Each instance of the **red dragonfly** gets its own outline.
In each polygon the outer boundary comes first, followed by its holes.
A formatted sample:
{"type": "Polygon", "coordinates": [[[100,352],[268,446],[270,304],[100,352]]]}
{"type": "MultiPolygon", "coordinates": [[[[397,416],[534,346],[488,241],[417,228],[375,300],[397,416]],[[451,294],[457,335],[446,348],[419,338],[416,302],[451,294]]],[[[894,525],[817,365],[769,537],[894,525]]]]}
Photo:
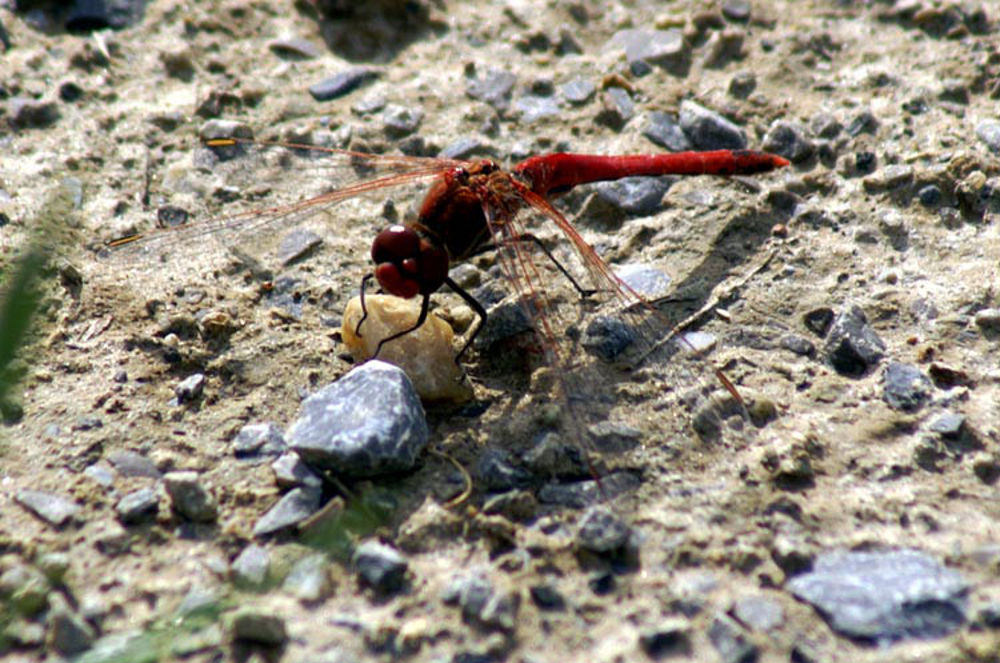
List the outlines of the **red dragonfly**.
{"type": "MultiPolygon", "coordinates": [[[[387,344],[423,325],[428,315],[430,296],[445,285],[462,297],[480,318],[480,324],[467,337],[459,357],[486,322],[487,313],[482,305],[449,276],[450,266],[494,246],[506,277],[529,302],[530,315],[546,352],[561,353],[549,301],[539,294],[539,271],[525,244],[536,244],[583,295],[597,290],[613,294],[622,308],[637,305],[651,311],[651,305],[619,279],[550,200],[579,185],[634,176],[688,175],[748,175],[768,172],[789,165],[781,156],[751,150],[727,150],[622,156],[606,156],[560,153],[531,157],[507,171],[491,160],[463,160],[369,154],[303,144],[258,141],[248,138],[207,138],[204,142],[219,166],[248,160],[286,167],[290,155],[304,156],[325,173],[360,171],[368,176],[291,204],[223,217],[199,224],[111,241],[111,247],[151,249],[226,229],[265,234],[279,224],[293,224],[317,212],[362,194],[379,193],[408,184],[430,182],[416,220],[391,225],[376,236],[371,253],[376,268],[362,281],[362,289],[373,277],[385,292],[404,298],[422,297],[420,313],[415,324],[380,340],[376,354],[387,344]],[[536,237],[525,230],[531,216],[554,222],[571,244],[593,283],[593,290],[582,288],[536,237]]],[[[736,389],[717,371],[726,388],[739,400],[736,389]]]]}

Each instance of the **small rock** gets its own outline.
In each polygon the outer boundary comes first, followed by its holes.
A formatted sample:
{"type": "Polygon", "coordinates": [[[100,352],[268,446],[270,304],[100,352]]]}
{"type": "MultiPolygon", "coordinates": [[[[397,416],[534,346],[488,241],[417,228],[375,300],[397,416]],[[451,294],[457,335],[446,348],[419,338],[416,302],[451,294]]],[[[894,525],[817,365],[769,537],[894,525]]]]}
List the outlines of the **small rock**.
{"type": "Polygon", "coordinates": [[[892,408],[906,412],[914,412],[920,409],[931,394],[932,385],[929,379],[915,366],[898,362],[892,362],[887,367],[883,377],[883,398],[892,408]]]}
{"type": "Polygon", "coordinates": [[[146,487],[128,493],[119,500],[115,507],[119,520],[126,525],[134,525],[149,521],[155,518],[158,511],[158,500],[155,489],[151,487],[146,487]]]}
{"type": "Polygon", "coordinates": [[[273,462],[271,467],[275,475],[275,482],[281,488],[287,489],[299,487],[322,488],[322,478],[312,471],[305,463],[297,453],[287,451],[273,462]]]}
{"type": "Polygon", "coordinates": [[[17,502],[43,520],[56,527],[60,527],[76,516],[80,511],[80,507],[74,503],[62,497],[39,490],[21,490],[16,493],[15,498],[17,502]]]}
{"type": "Polygon", "coordinates": [[[937,185],[929,184],[920,188],[917,193],[918,199],[923,206],[929,208],[937,207],[942,202],[943,196],[941,189],[937,185]]]}
{"type": "Polygon", "coordinates": [[[801,356],[812,357],[816,351],[815,345],[808,339],[802,336],[795,334],[786,334],[778,341],[781,347],[794,353],[801,356]]]}
{"type": "Polygon", "coordinates": [[[277,457],[286,452],[287,444],[280,428],[272,421],[244,425],[237,434],[233,441],[233,453],[238,458],[245,458],[258,456],[277,457]]]}
{"type": "Polygon", "coordinates": [[[774,600],[763,596],[747,596],[736,599],[733,606],[733,616],[748,628],[758,631],[771,631],[781,627],[784,622],[784,612],[781,604],[774,600]]]}
{"type": "Polygon", "coordinates": [[[976,312],[974,319],[975,324],[984,332],[995,333],[1000,333],[1000,309],[996,308],[987,308],[976,312]]]}
{"type": "Polygon", "coordinates": [[[132,451],[125,450],[123,451],[113,451],[108,454],[108,460],[114,467],[118,474],[124,477],[146,477],[155,479],[159,479],[162,475],[152,460],[145,456],[132,451]]]}
{"type": "Polygon", "coordinates": [[[560,108],[558,102],[550,96],[525,95],[518,98],[514,103],[513,112],[523,123],[530,123],[545,119],[558,117],[560,114],[560,108]]]}
{"type": "Polygon", "coordinates": [[[619,516],[603,505],[590,508],[582,517],[576,537],[576,545],[581,549],[601,555],[611,554],[624,548],[629,542],[632,536],[632,529],[619,516]]]}
{"type": "Polygon", "coordinates": [[[656,144],[673,152],[691,150],[691,144],[675,117],[667,113],[656,111],[651,111],[646,116],[647,123],[643,130],[643,135],[656,144]]]}
{"type": "Polygon", "coordinates": [[[291,447],[312,467],[354,477],[367,477],[410,470],[428,442],[429,433],[423,409],[410,381],[400,369],[384,362],[372,360],[354,369],[346,375],[312,395],[303,402],[300,415],[288,430],[287,437],[291,447]]]}
{"type": "Polygon", "coordinates": [[[833,322],[824,347],[824,353],[831,366],[840,373],[852,377],[860,377],[881,360],[885,353],[886,348],[884,343],[869,325],[863,310],[857,306],[853,306],[841,313],[833,322]]]}
{"type": "Polygon", "coordinates": [[[36,129],[49,127],[57,122],[61,116],[57,104],[53,101],[44,101],[19,97],[15,97],[9,100],[7,114],[10,122],[14,127],[22,129],[36,129]]]}
{"type": "Polygon", "coordinates": [[[550,584],[540,584],[529,587],[529,592],[532,600],[539,609],[546,611],[561,611],[565,609],[566,602],[563,596],[555,587],[550,584]]]}
{"type": "Polygon", "coordinates": [[[810,121],[810,128],[813,134],[824,139],[832,139],[837,137],[844,128],[834,115],[824,112],[820,112],[813,116],[810,121]]]}
{"type": "Polygon", "coordinates": [[[310,86],[308,90],[316,101],[328,101],[345,95],[353,91],[362,85],[378,76],[378,71],[367,67],[352,67],[310,86]]]}
{"type": "Polygon", "coordinates": [[[794,163],[801,163],[812,157],[815,152],[815,144],[806,134],[805,128],[800,124],[783,120],[777,120],[772,125],[765,136],[761,146],[763,150],[777,154],[786,158],[794,163]]]}
{"type": "Polygon", "coordinates": [[[636,335],[632,328],[626,323],[620,319],[606,316],[599,316],[591,321],[587,327],[582,342],[583,347],[591,354],[607,362],[613,362],[636,343],[636,335]]]}
{"type": "Polygon", "coordinates": [[[324,600],[329,594],[332,588],[326,555],[322,554],[313,554],[302,558],[295,563],[283,583],[283,590],[293,595],[301,601],[308,603],[313,603],[324,600]]]}
{"type": "Polygon", "coordinates": [[[322,245],[323,241],[319,235],[312,231],[305,228],[297,228],[286,234],[282,239],[277,252],[277,256],[282,265],[287,267],[304,259],[322,245]]]}
{"type": "Polygon", "coordinates": [[[578,444],[568,443],[557,433],[550,432],[543,435],[539,441],[523,455],[523,459],[528,468],[536,475],[547,478],[575,479],[590,476],[589,467],[584,452],[578,444]]]}
{"type": "Polygon", "coordinates": [[[958,439],[963,433],[966,427],[966,416],[955,413],[946,413],[934,421],[930,427],[931,432],[936,433],[947,439],[958,439]]]}
{"type": "Polygon", "coordinates": [[[596,450],[602,453],[622,453],[638,446],[641,440],[642,434],[641,430],[627,424],[609,421],[603,421],[588,427],[587,432],[596,450]]]}
{"type": "Polygon", "coordinates": [[[639,646],[646,655],[655,660],[678,657],[690,657],[693,649],[691,641],[690,624],[685,619],[673,619],[639,634],[639,646]]]}
{"type": "Polygon", "coordinates": [[[629,263],[616,268],[614,274],[639,295],[649,300],[653,300],[665,297],[670,291],[672,280],[664,271],[646,265],[635,263],[629,263]]]}
{"type": "Polygon", "coordinates": [[[869,133],[873,134],[877,131],[879,124],[878,120],[871,111],[867,109],[863,109],[853,118],[846,128],[846,133],[853,138],[862,133],[869,133]]]}
{"type": "Polygon", "coordinates": [[[501,114],[506,112],[517,77],[512,73],[496,69],[490,69],[484,76],[471,78],[467,82],[465,92],[467,96],[485,103],[493,107],[501,114]]]}
{"type": "Polygon", "coordinates": [[[47,618],[47,635],[48,645],[57,652],[66,656],[71,656],[90,649],[95,639],[94,629],[81,617],[73,612],[60,595],[55,594],[47,618]]]}
{"type": "Polygon", "coordinates": [[[581,105],[587,102],[593,97],[596,92],[596,86],[588,80],[577,77],[560,86],[560,92],[563,98],[568,102],[574,105],[581,105]]]}
{"type": "Polygon", "coordinates": [[[199,129],[199,138],[204,142],[217,139],[222,139],[235,138],[248,140],[253,139],[253,132],[249,125],[240,122],[229,120],[212,119],[205,122],[199,129]]]}
{"type": "Polygon", "coordinates": [[[749,20],[752,12],[750,0],[726,0],[721,9],[723,16],[730,21],[739,22],[745,22],[749,20]]]}
{"type": "Polygon", "coordinates": [[[749,71],[742,71],[735,74],[730,80],[728,91],[734,97],[741,99],[746,99],[756,89],[757,83],[756,75],[749,71]]]}
{"type": "Polygon", "coordinates": [[[617,131],[623,128],[635,115],[635,105],[627,90],[616,86],[608,88],[601,96],[602,109],[595,117],[596,123],[610,128],[617,131]]]}
{"type": "Polygon", "coordinates": [[[605,50],[623,49],[627,61],[631,64],[639,61],[663,67],[670,71],[680,71],[687,67],[690,57],[690,48],[680,29],[659,30],[641,29],[627,29],[615,33],[606,44],[605,50]]]}
{"type": "Polygon", "coordinates": [[[540,503],[560,505],[578,509],[586,507],[635,489],[639,486],[640,480],[633,474],[629,472],[617,472],[601,478],[600,485],[594,480],[565,483],[552,483],[544,485],[538,492],[538,498],[540,503]]]}
{"type": "Polygon", "coordinates": [[[505,491],[526,485],[531,481],[531,476],[528,472],[513,465],[509,462],[508,455],[505,451],[493,448],[487,448],[480,455],[476,464],[476,470],[477,484],[481,484],[484,489],[490,491],[505,491]]]}
{"type": "Polygon", "coordinates": [[[696,149],[705,150],[728,149],[746,149],[747,143],[745,134],[739,127],[722,116],[690,100],[686,100],[681,103],[679,118],[679,124],[691,143],[696,149]]]}
{"type": "MultiPolygon", "coordinates": [[[[323,52],[317,45],[307,39],[294,37],[285,37],[272,40],[267,44],[270,50],[279,56],[291,56],[295,58],[310,59],[314,59],[321,56],[323,52]]],[[[316,99],[320,101],[325,99],[316,99]]]]}
{"type": "Polygon", "coordinates": [[[419,126],[424,116],[424,112],[420,108],[393,104],[388,104],[383,111],[383,128],[387,135],[394,137],[401,137],[413,133],[419,126]]]}
{"type": "Polygon", "coordinates": [[[803,322],[805,326],[819,336],[822,337],[826,336],[835,317],[835,312],[830,307],[821,307],[808,312],[803,317],[803,322]]]}
{"type": "Polygon", "coordinates": [[[465,137],[456,140],[444,148],[437,156],[449,159],[467,159],[478,153],[489,152],[489,148],[482,143],[478,138],[472,137],[465,137]]]}
{"type": "Polygon", "coordinates": [[[253,529],[253,537],[260,537],[293,527],[308,518],[319,509],[321,496],[321,489],[304,487],[293,489],[286,494],[258,520],[253,529]]]}
{"type": "Polygon", "coordinates": [[[284,619],[274,614],[274,610],[269,610],[253,607],[241,607],[231,617],[230,628],[234,639],[247,641],[270,647],[279,647],[286,643],[287,635],[284,619]]]}
{"type": "Polygon", "coordinates": [[[446,604],[459,604],[464,618],[487,627],[511,633],[516,625],[520,602],[520,595],[513,593],[496,591],[489,581],[485,572],[473,572],[468,575],[455,579],[444,592],[442,599],[446,604]]]}
{"type": "MultiPolygon", "coordinates": [[[[455,361],[454,332],[449,324],[432,312],[420,327],[379,347],[383,339],[412,328],[419,315],[419,304],[416,299],[410,300],[384,295],[371,295],[364,297],[368,315],[361,326],[360,337],[356,332],[363,315],[359,296],[352,298],[345,309],[341,331],[342,339],[356,361],[370,359],[378,349],[380,360],[400,367],[406,373],[420,397],[428,401],[442,401],[461,402],[468,400],[473,394],[461,368],[455,361]]],[[[484,335],[477,336],[477,344],[484,335]]]]}
{"type": "Polygon", "coordinates": [[[396,593],[404,587],[408,566],[406,560],[393,548],[374,540],[369,540],[358,546],[353,556],[353,563],[356,568],[361,579],[380,594],[386,595],[396,593]]]}
{"type": "Polygon", "coordinates": [[[758,648],[752,643],[743,630],[735,621],[726,615],[718,614],[709,628],[708,637],[718,653],[722,663],[751,663],[757,660],[758,648]]]}
{"type": "Polygon", "coordinates": [[[232,580],[237,587],[255,589],[263,587],[268,578],[270,570],[270,555],[266,548],[256,544],[250,544],[243,549],[230,565],[230,573],[232,580]]]}
{"type": "Polygon", "coordinates": [[[210,522],[215,520],[217,515],[217,505],[215,499],[202,483],[198,473],[191,471],[168,472],[164,477],[164,486],[171,499],[173,508],[178,514],[194,522],[210,522]]]}
{"type": "Polygon", "coordinates": [[[205,374],[195,373],[190,376],[178,384],[174,389],[174,391],[178,404],[190,402],[195,400],[200,397],[203,391],[206,380],[205,374]]]}
{"type": "Polygon", "coordinates": [[[984,120],[977,124],[975,131],[980,140],[984,142],[991,151],[1000,154],[1000,121],[994,120],[984,120]]]}
{"type": "Polygon", "coordinates": [[[613,206],[631,215],[638,216],[646,216],[657,212],[661,207],[663,198],[673,183],[673,178],[667,177],[627,177],[610,182],[602,182],[595,185],[595,190],[600,197],[613,206]]]}
{"type": "Polygon", "coordinates": [[[872,552],[834,551],[820,555],[812,572],[793,578],[788,584],[789,591],[817,608],[829,622],[834,630],[849,637],[885,643],[904,638],[940,638],[955,630],[965,622],[965,593],[969,586],[958,572],[947,568],[923,551],[908,549],[872,552]]]}
{"type": "Polygon", "coordinates": [[[26,564],[16,563],[4,570],[0,578],[0,593],[4,598],[5,602],[16,614],[29,618],[33,618],[46,609],[49,603],[49,597],[52,587],[46,576],[37,569],[26,564]]]}

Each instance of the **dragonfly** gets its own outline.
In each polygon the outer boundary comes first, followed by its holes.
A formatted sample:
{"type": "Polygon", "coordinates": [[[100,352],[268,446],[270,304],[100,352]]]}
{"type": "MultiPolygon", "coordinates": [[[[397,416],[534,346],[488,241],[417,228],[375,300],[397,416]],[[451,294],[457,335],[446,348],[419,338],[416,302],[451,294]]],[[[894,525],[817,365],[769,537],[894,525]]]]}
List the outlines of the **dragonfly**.
{"type": "MultiPolygon", "coordinates": [[[[686,175],[745,176],[766,173],[790,165],[782,156],[754,150],[723,150],[613,156],[559,152],[530,157],[507,169],[491,159],[470,160],[374,154],[302,143],[265,141],[243,136],[203,136],[203,149],[207,150],[213,166],[254,172],[254,165],[296,173],[290,164],[295,157],[304,158],[330,180],[330,189],[289,204],[220,216],[201,223],[124,237],[107,243],[111,251],[144,252],[189,243],[199,237],[229,231],[247,235],[275,235],[275,231],[360,196],[385,194],[397,187],[420,184],[427,187],[415,218],[391,224],[376,235],[370,252],[375,267],[361,279],[362,316],[355,329],[359,334],[366,315],[364,293],[374,280],[384,293],[406,299],[420,298],[420,309],[415,321],[379,340],[373,355],[378,356],[388,346],[426,324],[432,296],[446,286],[462,298],[479,319],[455,357],[457,363],[486,324],[489,313],[477,299],[450,276],[453,266],[485,251],[495,249],[501,269],[522,303],[538,336],[547,361],[561,372],[573,362],[574,353],[563,343],[566,332],[545,291],[535,255],[540,251],[584,299],[603,292],[618,310],[639,310],[639,337],[650,350],[658,345],[657,335],[676,336],[676,330],[657,313],[656,308],[619,277],[552,202],[580,185],[640,176],[686,175]],[[583,286],[532,231],[539,220],[553,223],[573,250],[590,284],[583,286]]],[[[713,369],[717,378],[738,401],[740,394],[720,369],[713,369]]]]}

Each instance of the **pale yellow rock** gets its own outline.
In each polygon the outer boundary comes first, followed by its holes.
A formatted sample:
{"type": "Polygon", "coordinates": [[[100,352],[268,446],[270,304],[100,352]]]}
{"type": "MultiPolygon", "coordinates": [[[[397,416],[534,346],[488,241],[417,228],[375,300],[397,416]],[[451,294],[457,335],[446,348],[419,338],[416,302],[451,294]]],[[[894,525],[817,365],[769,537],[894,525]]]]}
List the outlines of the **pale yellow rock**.
{"type": "MultiPolygon", "coordinates": [[[[428,401],[445,400],[459,402],[470,399],[473,393],[462,369],[455,361],[454,332],[444,320],[431,312],[421,327],[384,345],[377,358],[398,366],[405,371],[422,399],[428,401]]],[[[362,315],[359,297],[352,298],[346,307],[343,318],[342,338],[355,360],[362,361],[371,358],[381,340],[411,327],[418,319],[420,307],[419,298],[408,300],[388,295],[367,295],[364,300],[369,315],[361,325],[361,338],[354,332],[362,315]]]]}

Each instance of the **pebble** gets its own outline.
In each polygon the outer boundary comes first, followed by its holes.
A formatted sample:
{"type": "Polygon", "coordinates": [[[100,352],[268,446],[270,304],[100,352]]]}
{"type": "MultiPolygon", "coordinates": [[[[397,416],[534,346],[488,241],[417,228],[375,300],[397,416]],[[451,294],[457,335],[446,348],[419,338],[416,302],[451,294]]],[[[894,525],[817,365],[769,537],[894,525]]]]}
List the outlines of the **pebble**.
{"type": "Polygon", "coordinates": [[[763,596],[743,596],[734,601],[732,613],[735,618],[750,629],[763,632],[775,630],[782,626],[784,622],[784,611],[780,603],[770,598],[763,596]]]}
{"type": "Polygon", "coordinates": [[[636,342],[636,336],[632,328],[626,323],[620,319],[606,316],[598,316],[588,324],[582,342],[583,347],[590,353],[607,362],[614,361],[636,342]]]}
{"type": "Polygon", "coordinates": [[[615,275],[639,295],[649,300],[653,300],[664,297],[670,292],[672,280],[670,276],[660,269],[637,263],[628,263],[615,268],[615,275]]]}
{"type": "Polygon", "coordinates": [[[673,115],[659,111],[650,111],[645,117],[647,123],[642,131],[643,135],[657,145],[674,152],[690,150],[691,144],[673,115]]]}
{"type": "Polygon", "coordinates": [[[536,475],[547,478],[575,479],[590,476],[589,467],[583,452],[579,445],[565,442],[559,434],[550,432],[543,435],[539,441],[523,455],[523,460],[530,470],[536,475]]]}
{"type": "Polygon", "coordinates": [[[796,122],[791,122],[783,120],[777,120],[771,126],[764,138],[761,147],[765,151],[774,153],[784,157],[794,163],[801,163],[812,157],[816,148],[815,144],[807,135],[805,127],[796,122]]]}
{"type": "Polygon", "coordinates": [[[280,428],[274,422],[261,422],[246,425],[242,427],[235,437],[232,444],[234,454],[236,458],[269,457],[279,457],[287,451],[287,444],[280,428]]]}
{"type": "Polygon", "coordinates": [[[883,644],[903,638],[940,638],[957,629],[965,620],[964,594],[969,586],[958,572],[945,567],[925,552],[913,549],[872,552],[834,551],[821,554],[812,572],[792,578],[787,587],[794,595],[818,609],[838,633],[854,638],[883,644]]]}
{"type": "Polygon", "coordinates": [[[919,202],[925,207],[930,208],[936,207],[941,203],[943,196],[941,189],[937,185],[929,184],[920,188],[917,193],[919,202]]]}
{"type": "Polygon", "coordinates": [[[230,630],[234,639],[246,641],[269,647],[279,647],[285,644],[288,638],[285,623],[283,618],[275,614],[275,610],[261,607],[240,607],[230,617],[230,630]]]}
{"type": "Polygon", "coordinates": [[[144,455],[127,450],[121,451],[113,451],[108,454],[108,461],[111,463],[118,474],[123,477],[146,477],[155,479],[159,479],[162,475],[156,466],[154,462],[144,455]]]}
{"type": "Polygon", "coordinates": [[[681,104],[679,116],[679,124],[691,143],[696,149],[705,150],[728,149],[746,149],[747,141],[744,132],[736,125],[722,116],[690,100],[684,100],[681,104]]]}
{"type": "MultiPolygon", "coordinates": [[[[497,344],[511,338],[534,330],[533,323],[521,303],[511,299],[507,299],[488,309],[488,316],[486,322],[474,342],[474,346],[481,352],[488,351],[497,344]]],[[[477,296],[481,303],[484,301],[477,296]]]]}
{"type": "Polygon", "coordinates": [[[337,381],[316,392],[303,402],[300,415],[286,433],[290,446],[312,467],[352,477],[368,477],[411,470],[427,443],[429,432],[423,409],[410,381],[401,369],[381,361],[372,360],[354,369],[337,381]]]}
{"type": "Polygon", "coordinates": [[[397,550],[376,540],[369,540],[358,546],[352,560],[361,580],[381,595],[387,595],[396,593],[404,587],[408,565],[405,559],[397,550]]]}
{"type": "Polygon", "coordinates": [[[818,336],[825,337],[832,324],[835,317],[835,313],[832,308],[826,307],[821,307],[812,310],[803,315],[803,324],[818,336]]]}
{"type": "Polygon", "coordinates": [[[831,366],[841,374],[852,377],[859,377],[864,374],[880,361],[885,354],[886,346],[869,324],[863,310],[855,304],[834,319],[824,346],[824,354],[831,366]]]}
{"type": "Polygon", "coordinates": [[[467,159],[476,154],[483,154],[489,151],[482,141],[474,137],[464,137],[456,140],[441,150],[438,156],[442,158],[455,159],[467,159]]]}
{"type": "Polygon", "coordinates": [[[837,137],[843,129],[842,125],[836,117],[831,113],[821,112],[814,115],[810,120],[810,128],[813,134],[824,139],[832,139],[837,137]]]}
{"type": "Polygon", "coordinates": [[[592,99],[596,92],[596,86],[590,81],[581,77],[577,77],[565,83],[559,87],[560,93],[565,100],[571,104],[576,105],[581,105],[586,103],[592,99]]]}
{"type": "Polygon", "coordinates": [[[71,501],[55,494],[37,490],[26,489],[17,492],[14,499],[24,507],[53,526],[60,527],[78,515],[81,509],[78,505],[71,501]]]}
{"type": "Polygon", "coordinates": [[[307,89],[316,101],[329,101],[348,94],[367,82],[375,78],[379,75],[377,70],[367,67],[352,67],[312,85],[307,89]]]}
{"type": "Polygon", "coordinates": [[[158,499],[155,489],[151,487],[145,487],[128,493],[119,500],[115,507],[119,521],[126,525],[137,525],[155,519],[158,512],[158,499]]]}
{"type": "MultiPolygon", "coordinates": [[[[448,401],[457,403],[469,400],[473,393],[461,367],[455,360],[454,331],[446,321],[432,312],[420,327],[382,346],[378,356],[382,361],[402,368],[419,396],[426,401],[448,401]]],[[[362,324],[360,337],[356,332],[358,323],[363,318],[359,296],[352,298],[344,310],[341,331],[343,341],[356,361],[363,361],[372,357],[382,340],[402,331],[410,329],[418,318],[420,305],[418,298],[408,300],[386,295],[368,295],[365,299],[368,316],[362,324]]]]}
{"type": "Polygon", "coordinates": [[[619,516],[605,506],[600,505],[589,508],[581,519],[576,536],[576,545],[581,549],[601,555],[612,554],[624,548],[629,542],[632,537],[632,531],[629,525],[619,516]]]}
{"type": "Polygon", "coordinates": [[[525,123],[531,123],[550,118],[558,117],[561,112],[559,104],[555,99],[550,96],[525,95],[518,98],[514,103],[513,111],[521,121],[525,123]]]}
{"type": "Polygon", "coordinates": [[[808,339],[802,336],[795,334],[786,334],[780,338],[779,343],[781,347],[801,356],[810,357],[814,355],[816,351],[815,345],[808,339]]]}
{"type": "Polygon", "coordinates": [[[985,333],[1000,333],[1000,309],[996,308],[987,308],[976,312],[974,319],[975,324],[985,333]]]}
{"type": "Polygon", "coordinates": [[[290,528],[305,520],[320,508],[321,489],[304,487],[293,489],[286,494],[258,520],[253,529],[252,533],[255,538],[264,536],[290,528]]]}
{"type": "Polygon", "coordinates": [[[414,132],[420,125],[424,116],[424,110],[415,107],[390,104],[385,107],[382,116],[383,128],[386,134],[395,137],[405,136],[414,132]]]}
{"type": "Polygon", "coordinates": [[[955,413],[946,413],[934,421],[929,427],[930,431],[935,433],[947,439],[957,439],[962,435],[966,425],[966,416],[955,413]]]}
{"type": "Polygon", "coordinates": [[[231,564],[229,571],[232,580],[237,587],[254,589],[263,587],[268,578],[271,565],[269,551],[265,548],[257,544],[250,544],[244,548],[231,564]]]}
{"type": "Polygon", "coordinates": [[[647,216],[660,210],[663,198],[674,182],[674,178],[668,177],[628,177],[609,182],[601,182],[595,185],[596,192],[602,199],[617,208],[631,215],[638,216],[647,216]]]}
{"type": "Polygon", "coordinates": [[[4,597],[6,604],[18,614],[27,618],[33,618],[47,608],[51,589],[51,584],[41,571],[26,564],[16,563],[4,570],[0,578],[0,592],[4,597]]]}
{"type": "Polygon", "coordinates": [[[53,101],[44,101],[20,97],[14,97],[8,101],[7,112],[8,119],[12,126],[22,129],[36,129],[49,127],[57,122],[61,116],[57,104],[53,101]]]}
{"type": "Polygon", "coordinates": [[[490,69],[482,76],[476,76],[467,80],[465,91],[466,95],[472,98],[483,102],[493,107],[501,114],[505,113],[509,105],[513,88],[518,78],[512,73],[497,69],[490,69]]]}
{"type": "Polygon", "coordinates": [[[622,453],[638,446],[642,437],[641,429],[622,423],[609,421],[603,421],[588,427],[587,431],[595,449],[602,453],[622,453]]]}
{"type": "Polygon", "coordinates": [[[495,590],[484,571],[474,571],[466,575],[455,579],[442,594],[442,600],[447,604],[456,604],[460,606],[465,619],[489,628],[500,630],[508,633],[513,631],[516,625],[520,604],[519,595],[515,593],[501,592],[495,590]]]}
{"type": "Polygon", "coordinates": [[[752,13],[751,4],[748,0],[726,0],[723,4],[721,10],[724,17],[730,21],[739,22],[745,22],[749,20],[752,13]]]}
{"type": "Polygon", "coordinates": [[[655,660],[680,657],[689,658],[693,650],[690,625],[686,619],[681,618],[665,619],[664,623],[639,633],[639,646],[646,655],[655,660]]]}
{"type": "Polygon", "coordinates": [[[191,471],[168,472],[163,479],[165,489],[171,499],[173,508],[178,514],[187,519],[196,522],[210,522],[215,520],[217,515],[217,505],[214,498],[205,486],[201,483],[201,479],[197,472],[191,471]]]}
{"type": "Polygon", "coordinates": [[[323,600],[331,593],[332,585],[329,573],[329,563],[325,554],[318,553],[305,556],[294,564],[285,579],[282,586],[283,590],[291,594],[301,601],[308,603],[315,603],[323,600]]]}
{"type": "Polygon", "coordinates": [[[846,128],[846,133],[853,138],[862,133],[868,133],[873,134],[877,131],[879,124],[878,120],[870,110],[864,109],[857,114],[851,121],[846,128]]]}
{"type": "Polygon", "coordinates": [[[626,29],[615,33],[606,44],[605,50],[617,50],[622,49],[629,64],[640,61],[662,67],[674,72],[687,66],[690,55],[690,47],[679,29],[658,30],[642,29],[626,29]]]}
{"type": "Polygon", "coordinates": [[[306,59],[314,59],[320,57],[323,53],[322,49],[308,39],[293,37],[285,37],[272,40],[267,44],[270,50],[279,56],[289,56],[306,59]]]}
{"type": "Polygon", "coordinates": [[[203,391],[206,380],[205,374],[200,373],[195,373],[190,376],[175,386],[174,391],[178,405],[193,401],[200,397],[203,391]]]}
{"type": "Polygon", "coordinates": [[[976,134],[983,143],[991,150],[996,153],[1000,154],[1000,121],[994,120],[985,120],[978,123],[975,129],[976,134]]]}
{"type": "Polygon", "coordinates": [[[297,453],[289,452],[283,454],[270,465],[275,476],[275,482],[280,488],[287,489],[298,487],[320,488],[322,484],[322,478],[311,470],[297,453]]]}
{"type": "Polygon", "coordinates": [[[756,77],[753,72],[745,71],[741,71],[733,75],[728,86],[728,91],[731,96],[741,99],[746,99],[756,89],[757,83],[756,77]]]}
{"type": "Polygon", "coordinates": [[[533,601],[538,608],[544,611],[563,611],[567,605],[564,596],[553,585],[545,583],[532,586],[529,589],[529,593],[533,601]]]}
{"type": "Polygon", "coordinates": [[[283,267],[287,267],[302,260],[310,255],[323,244],[323,240],[317,233],[305,228],[296,228],[283,237],[277,250],[277,256],[283,267]]]}
{"type": "Polygon", "coordinates": [[[743,629],[731,618],[721,613],[716,615],[708,631],[708,638],[716,650],[722,663],[749,663],[758,659],[758,648],[752,643],[743,629]]]}
{"type": "Polygon", "coordinates": [[[90,649],[95,639],[94,629],[81,617],[73,612],[61,595],[53,592],[50,602],[50,609],[46,617],[47,625],[47,640],[52,649],[66,656],[72,656],[90,649]]]}
{"type": "Polygon", "coordinates": [[[613,129],[617,131],[623,128],[635,115],[635,105],[627,91],[620,87],[614,86],[606,89],[601,96],[601,102],[602,108],[595,118],[596,123],[613,129]]]}
{"type": "Polygon", "coordinates": [[[931,395],[932,386],[931,382],[917,366],[898,362],[890,362],[886,368],[883,378],[883,398],[892,408],[906,412],[915,412],[920,409],[931,395]]]}
{"type": "Polygon", "coordinates": [[[629,472],[618,472],[602,477],[600,487],[595,480],[581,481],[570,483],[548,483],[538,491],[538,498],[541,503],[565,506],[580,509],[635,489],[640,485],[640,480],[633,474],[629,472]]]}
{"type": "Polygon", "coordinates": [[[481,485],[485,490],[495,492],[505,491],[526,485],[531,481],[531,475],[526,471],[511,464],[507,453],[501,449],[487,448],[482,452],[477,460],[475,470],[477,485],[481,485]]]}
{"type": "Polygon", "coordinates": [[[228,120],[213,119],[205,122],[199,129],[199,138],[203,141],[218,139],[236,138],[249,140],[253,138],[253,132],[249,125],[238,121],[228,120]]]}

